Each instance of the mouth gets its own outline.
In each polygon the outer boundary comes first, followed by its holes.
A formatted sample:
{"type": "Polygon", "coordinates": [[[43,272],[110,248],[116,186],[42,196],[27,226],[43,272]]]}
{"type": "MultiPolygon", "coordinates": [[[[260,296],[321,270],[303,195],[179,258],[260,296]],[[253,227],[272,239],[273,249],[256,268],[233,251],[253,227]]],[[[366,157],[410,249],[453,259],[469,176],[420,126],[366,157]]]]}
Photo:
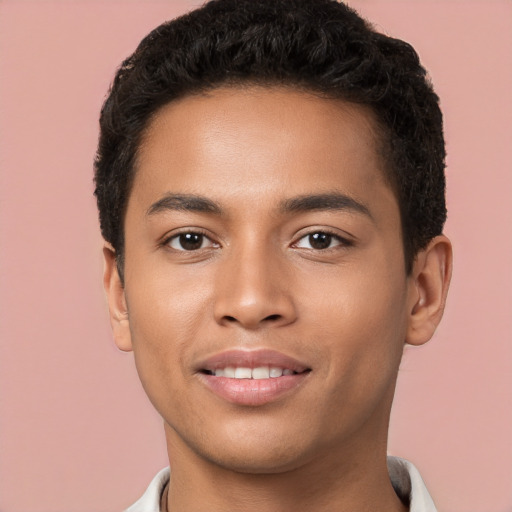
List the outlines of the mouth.
{"type": "Polygon", "coordinates": [[[309,366],[278,352],[267,350],[246,351],[238,350],[221,353],[212,357],[201,363],[197,370],[200,381],[204,383],[209,390],[219,397],[233,404],[251,406],[258,406],[275,401],[289,395],[301,385],[312,370],[309,366]]]}
{"type": "Polygon", "coordinates": [[[284,376],[297,375],[311,370],[307,369],[302,372],[295,371],[288,368],[264,366],[260,366],[255,368],[227,366],[228,367],[211,370],[205,369],[201,372],[207,375],[211,375],[217,377],[223,377],[235,379],[252,379],[257,380],[273,378],[278,378],[284,376]]]}

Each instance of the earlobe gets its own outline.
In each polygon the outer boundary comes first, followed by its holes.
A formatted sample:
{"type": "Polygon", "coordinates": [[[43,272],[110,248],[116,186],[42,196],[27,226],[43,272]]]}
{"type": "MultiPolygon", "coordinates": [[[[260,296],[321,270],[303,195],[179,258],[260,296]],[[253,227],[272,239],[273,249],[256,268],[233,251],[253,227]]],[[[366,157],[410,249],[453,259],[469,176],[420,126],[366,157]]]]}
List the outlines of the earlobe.
{"type": "Polygon", "coordinates": [[[426,343],[433,335],[443,315],[452,271],[452,248],[449,240],[444,234],[434,238],[425,249],[420,251],[415,260],[411,277],[408,327],[406,339],[406,343],[413,345],[420,345],[426,343]]]}
{"type": "Polygon", "coordinates": [[[120,277],[116,261],[116,254],[111,244],[105,242],[103,249],[104,263],[104,271],[103,282],[109,308],[110,320],[115,342],[118,348],[123,351],[132,351],[131,335],[129,325],[129,319],[124,287],[120,277]]]}

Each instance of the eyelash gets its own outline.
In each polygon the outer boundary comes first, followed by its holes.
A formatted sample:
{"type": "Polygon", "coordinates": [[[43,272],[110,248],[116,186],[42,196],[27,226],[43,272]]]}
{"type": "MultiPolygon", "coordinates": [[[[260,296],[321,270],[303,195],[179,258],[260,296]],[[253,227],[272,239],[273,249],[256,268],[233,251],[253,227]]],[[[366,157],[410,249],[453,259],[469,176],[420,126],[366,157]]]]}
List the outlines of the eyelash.
{"type": "Polygon", "coordinates": [[[305,249],[313,251],[324,252],[331,250],[335,250],[338,248],[349,247],[353,245],[352,241],[339,235],[328,229],[317,229],[304,234],[295,242],[292,245],[296,247],[298,246],[299,242],[307,238],[320,234],[326,235],[331,238],[330,243],[333,239],[339,243],[331,247],[330,246],[322,249],[309,248],[303,247],[305,249]]]}
{"type": "MultiPolygon", "coordinates": [[[[349,247],[353,245],[352,241],[339,235],[327,229],[317,229],[304,234],[297,239],[291,246],[312,251],[325,252],[341,247],[349,247]],[[303,240],[318,234],[326,235],[330,238],[328,247],[320,249],[317,249],[313,247],[299,247],[299,243],[303,240]],[[331,247],[330,243],[334,240],[338,242],[337,244],[331,247]]],[[[215,248],[219,247],[219,244],[215,242],[204,232],[198,229],[190,229],[190,230],[177,233],[164,239],[161,245],[169,248],[174,251],[186,253],[193,253],[207,248],[203,247],[188,250],[184,248],[179,249],[171,246],[171,242],[175,240],[179,240],[180,237],[188,235],[196,235],[201,237],[201,244],[202,246],[206,238],[211,244],[208,248],[214,247],[215,248]]]]}
{"type": "Polygon", "coordinates": [[[161,245],[169,248],[175,251],[180,252],[184,252],[193,253],[205,248],[201,247],[197,249],[188,250],[184,249],[179,249],[171,247],[171,242],[174,240],[179,240],[180,237],[188,235],[197,235],[203,238],[201,240],[201,246],[205,240],[209,240],[213,246],[220,246],[215,242],[204,232],[199,229],[191,229],[177,233],[176,233],[168,237],[163,240],[161,245]]]}

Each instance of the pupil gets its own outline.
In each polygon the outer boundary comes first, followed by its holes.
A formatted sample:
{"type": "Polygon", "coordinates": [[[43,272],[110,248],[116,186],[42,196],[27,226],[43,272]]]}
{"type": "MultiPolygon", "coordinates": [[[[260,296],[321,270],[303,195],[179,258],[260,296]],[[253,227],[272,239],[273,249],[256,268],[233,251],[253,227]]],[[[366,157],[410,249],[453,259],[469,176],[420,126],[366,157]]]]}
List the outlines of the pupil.
{"type": "Polygon", "coordinates": [[[309,242],[312,247],[316,249],[325,249],[329,247],[331,243],[332,237],[330,234],[319,232],[321,233],[316,233],[309,235],[309,242]]]}
{"type": "Polygon", "coordinates": [[[180,235],[179,240],[180,244],[184,250],[195,250],[201,248],[202,243],[203,239],[203,235],[195,233],[186,233],[180,235]]]}

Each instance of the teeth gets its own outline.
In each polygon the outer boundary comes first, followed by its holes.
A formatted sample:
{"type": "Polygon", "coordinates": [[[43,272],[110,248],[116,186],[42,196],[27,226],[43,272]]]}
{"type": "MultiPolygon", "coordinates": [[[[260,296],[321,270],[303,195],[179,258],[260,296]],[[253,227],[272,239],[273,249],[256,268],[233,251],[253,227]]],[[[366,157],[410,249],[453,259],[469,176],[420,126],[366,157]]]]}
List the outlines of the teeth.
{"type": "Polygon", "coordinates": [[[218,377],[223,377],[241,379],[254,379],[258,380],[260,379],[277,378],[282,376],[295,375],[294,371],[290,369],[285,369],[277,367],[261,366],[253,369],[246,367],[228,367],[216,369],[211,373],[218,377]]]}
{"type": "Polygon", "coordinates": [[[275,367],[271,367],[270,370],[270,377],[274,378],[277,377],[281,377],[283,374],[283,369],[281,368],[275,367]]]}
{"type": "Polygon", "coordinates": [[[233,367],[228,367],[224,368],[224,376],[230,378],[234,378],[235,376],[235,368],[233,367]]]}
{"type": "Polygon", "coordinates": [[[270,376],[270,372],[269,367],[257,367],[252,370],[252,378],[255,379],[268,379],[270,376]]]}
{"type": "Polygon", "coordinates": [[[252,375],[252,369],[243,367],[239,367],[235,369],[235,373],[234,377],[238,379],[251,379],[252,375]]]}

